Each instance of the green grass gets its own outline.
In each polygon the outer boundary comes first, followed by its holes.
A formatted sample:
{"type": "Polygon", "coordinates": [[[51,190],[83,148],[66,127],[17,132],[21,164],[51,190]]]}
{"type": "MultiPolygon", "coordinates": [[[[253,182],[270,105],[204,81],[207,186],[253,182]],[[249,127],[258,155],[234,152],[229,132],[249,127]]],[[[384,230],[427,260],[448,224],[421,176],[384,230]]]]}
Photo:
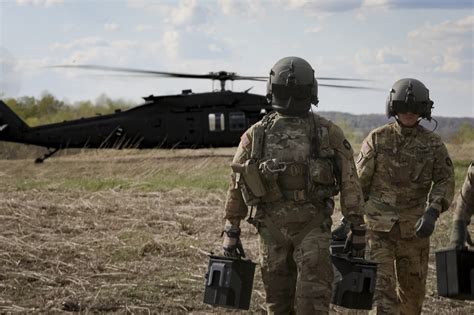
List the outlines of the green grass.
{"type": "Polygon", "coordinates": [[[110,177],[106,178],[83,177],[71,178],[55,178],[50,177],[43,179],[21,179],[16,181],[14,186],[19,190],[25,191],[33,189],[56,190],[83,190],[88,191],[121,190],[133,189],[146,192],[160,190],[169,190],[178,188],[211,190],[216,189],[226,189],[228,185],[230,170],[224,167],[210,167],[209,172],[202,170],[185,174],[181,174],[175,171],[164,170],[147,178],[138,178],[123,176],[119,178],[110,177]]]}
{"type": "Polygon", "coordinates": [[[453,162],[455,169],[455,175],[456,191],[457,191],[461,188],[466,176],[468,167],[469,166],[471,161],[469,160],[455,160],[453,162]]]}
{"type": "MultiPolygon", "coordinates": [[[[132,189],[146,192],[160,190],[168,190],[180,188],[185,189],[201,189],[205,190],[222,189],[227,189],[229,181],[230,168],[221,165],[213,166],[212,165],[205,169],[192,169],[188,172],[184,173],[177,170],[168,170],[164,169],[154,173],[152,176],[138,177],[133,174],[126,174],[103,178],[89,177],[58,178],[49,176],[42,179],[30,179],[24,178],[16,180],[14,186],[19,190],[25,191],[33,189],[58,190],[83,190],[87,191],[122,190],[132,189]]],[[[455,167],[455,173],[456,191],[458,191],[463,184],[470,161],[468,160],[457,160],[453,162],[455,167]]]]}

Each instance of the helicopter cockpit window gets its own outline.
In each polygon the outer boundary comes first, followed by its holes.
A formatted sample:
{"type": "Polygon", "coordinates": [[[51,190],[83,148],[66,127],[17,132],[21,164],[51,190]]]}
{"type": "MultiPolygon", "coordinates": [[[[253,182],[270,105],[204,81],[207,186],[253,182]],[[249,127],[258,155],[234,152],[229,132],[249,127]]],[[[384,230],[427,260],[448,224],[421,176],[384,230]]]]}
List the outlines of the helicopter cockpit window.
{"type": "Polygon", "coordinates": [[[242,112],[231,112],[229,115],[229,127],[230,131],[238,131],[245,130],[246,128],[246,123],[245,114],[242,112]]]}
{"type": "Polygon", "coordinates": [[[208,115],[209,119],[209,130],[212,131],[224,131],[225,129],[225,118],[223,113],[212,113],[208,115]]]}

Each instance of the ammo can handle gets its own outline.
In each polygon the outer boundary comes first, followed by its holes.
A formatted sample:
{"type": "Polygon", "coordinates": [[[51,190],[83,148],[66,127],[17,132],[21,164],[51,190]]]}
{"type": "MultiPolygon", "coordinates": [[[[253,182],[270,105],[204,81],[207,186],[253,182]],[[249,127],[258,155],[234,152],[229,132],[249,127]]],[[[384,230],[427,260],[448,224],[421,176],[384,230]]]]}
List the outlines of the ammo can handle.
{"type": "Polygon", "coordinates": [[[209,273],[209,277],[207,282],[207,286],[211,286],[212,284],[215,272],[220,272],[219,285],[219,287],[224,287],[225,275],[224,276],[225,268],[225,264],[223,263],[214,263],[213,265],[212,263],[209,273]]]}

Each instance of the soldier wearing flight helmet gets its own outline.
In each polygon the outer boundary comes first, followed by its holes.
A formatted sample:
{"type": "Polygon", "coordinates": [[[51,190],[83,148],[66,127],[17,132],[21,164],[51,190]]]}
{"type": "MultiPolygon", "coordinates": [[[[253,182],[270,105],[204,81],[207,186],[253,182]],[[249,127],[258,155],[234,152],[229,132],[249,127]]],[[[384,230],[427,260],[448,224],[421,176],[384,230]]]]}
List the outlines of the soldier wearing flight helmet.
{"type": "Polygon", "coordinates": [[[387,117],[396,117],[396,121],[371,131],[364,141],[356,164],[365,199],[365,219],[368,237],[368,258],[378,263],[376,290],[374,298],[375,309],[372,311],[378,314],[420,314],[425,294],[425,286],[428,267],[429,239],[439,215],[448,209],[453,197],[454,187],[454,175],[453,166],[447,150],[439,136],[419,124],[421,119],[431,120],[431,111],[434,105],[429,96],[429,91],[421,81],[407,77],[394,83],[386,102],[387,117]]]}
{"type": "Polygon", "coordinates": [[[250,208],[251,221],[258,230],[260,242],[259,248],[262,277],[266,294],[267,310],[269,314],[328,314],[333,276],[329,252],[331,217],[334,205],[333,197],[340,192],[342,211],[350,223],[352,231],[348,244],[354,256],[363,256],[365,245],[362,210],[362,192],[357,177],[352,148],[345,138],[341,129],[331,122],[310,111],[311,104],[317,104],[317,82],[311,65],[303,59],[296,57],[287,57],[280,60],[272,67],[267,84],[267,96],[275,111],[267,115],[244,133],[233,160],[231,180],[225,207],[224,254],[228,256],[242,256],[244,252],[240,237],[240,223],[248,214],[250,208]]]}

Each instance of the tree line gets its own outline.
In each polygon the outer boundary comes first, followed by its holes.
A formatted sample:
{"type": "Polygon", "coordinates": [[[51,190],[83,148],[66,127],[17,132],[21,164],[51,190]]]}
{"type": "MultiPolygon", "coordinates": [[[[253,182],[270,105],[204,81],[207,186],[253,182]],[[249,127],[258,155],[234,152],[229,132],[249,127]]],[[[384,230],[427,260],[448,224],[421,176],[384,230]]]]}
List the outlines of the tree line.
{"type": "Polygon", "coordinates": [[[118,109],[126,109],[136,105],[132,102],[121,99],[112,99],[104,94],[100,95],[94,102],[87,100],[70,103],[58,99],[48,92],[44,92],[40,98],[25,96],[17,98],[8,98],[3,101],[30,126],[34,126],[59,122],[75,119],[82,117],[89,117],[101,114],[107,114],[112,113],[118,109]]]}

